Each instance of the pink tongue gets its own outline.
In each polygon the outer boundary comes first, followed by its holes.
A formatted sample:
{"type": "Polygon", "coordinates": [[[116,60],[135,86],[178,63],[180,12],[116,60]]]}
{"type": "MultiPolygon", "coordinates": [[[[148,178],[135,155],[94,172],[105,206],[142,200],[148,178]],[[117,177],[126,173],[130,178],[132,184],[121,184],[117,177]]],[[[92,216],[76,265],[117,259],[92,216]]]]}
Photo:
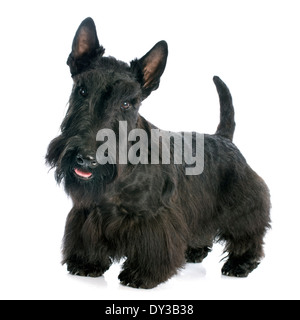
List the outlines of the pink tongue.
{"type": "Polygon", "coordinates": [[[75,173],[79,176],[84,178],[88,178],[93,174],[89,172],[85,172],[80,170],[76,168],[75,169],[75,173]]]}

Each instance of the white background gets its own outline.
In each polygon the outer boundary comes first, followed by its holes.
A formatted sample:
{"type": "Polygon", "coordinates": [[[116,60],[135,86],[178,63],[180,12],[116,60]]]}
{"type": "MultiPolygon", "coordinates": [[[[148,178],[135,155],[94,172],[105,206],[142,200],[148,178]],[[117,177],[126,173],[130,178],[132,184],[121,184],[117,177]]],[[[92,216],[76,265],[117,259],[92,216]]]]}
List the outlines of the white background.
{"type": "Polygon", "coordinates": [[[299,257],[300,187],[299,161],[300,57],[300,1],[235,0],[137,1],[87,1],[2,1],[0,11],[0,163],[1,177],[0,250],[0,299],[293,299],[300,298],[299,257]],[[222,247],[217,244],[203,264],[189,265],[166,283],[152,290],[134,289],[120,286],[117,277],[121,264],[115,264],[103,277],[95,279],[70,276],[61,262],[61,242],[66,217],[72,205],[61,187],[57,186],[52,172],[43,164],[48,143],[59,133],[59,126],[65,113],[72,82],[66,62],[75,32],[82,20],[89,16],[94,17],[100,41],[106,49],[106,53],[126,62],[143,55],[158,41],[164,39],[169,43],[169,60],[158,91],[154,92],[143,104],[141,112],[147,119],[162,129],[214,133],[219,120],[219,102],[212,78],[216,74],[226,82],[232,92],[237,124],[234,140],[250,164],[268,183],[272,197],[272,228],[265,240],[266,257],[258,268],[246,279],[235,279],[221,276],[222,247]]]}

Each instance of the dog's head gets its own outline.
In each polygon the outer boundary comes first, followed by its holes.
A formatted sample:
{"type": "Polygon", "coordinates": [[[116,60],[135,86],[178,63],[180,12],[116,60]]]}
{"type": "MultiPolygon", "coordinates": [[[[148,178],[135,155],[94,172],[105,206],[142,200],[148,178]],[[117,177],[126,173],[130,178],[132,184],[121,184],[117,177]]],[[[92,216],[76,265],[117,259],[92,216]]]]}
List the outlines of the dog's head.
{"type": "Polygon", "coordinates": [[[72,50],[67,61],[74,82],[67,113],[61,125],[61,134],[50,143],[46,157],[47,164],[56,168],[56,178],[59,183],[64,179],[67,193],[76,190],[81,186],[89,192],[103,186],[116,177],[117,171],[117,163],[100,164],[96,155],[97,149],[105,142],[96,136],[100,129],[115,133],[117,141],[113,147],[119,148],[119,121],[125,122],[127,131],[137,127],[139,119],[138,111],[142,101],[149,96],[152,91],[157,89],[167,61],[168,49],[165,41],[158,42],[149,52],[140,59],[135,59],[128,64],[111,57],[104,57],[105,50],[99,43],[94,22],[91,18],[87,18],[80,25],[75,35],[72,45],[72,50]]]}

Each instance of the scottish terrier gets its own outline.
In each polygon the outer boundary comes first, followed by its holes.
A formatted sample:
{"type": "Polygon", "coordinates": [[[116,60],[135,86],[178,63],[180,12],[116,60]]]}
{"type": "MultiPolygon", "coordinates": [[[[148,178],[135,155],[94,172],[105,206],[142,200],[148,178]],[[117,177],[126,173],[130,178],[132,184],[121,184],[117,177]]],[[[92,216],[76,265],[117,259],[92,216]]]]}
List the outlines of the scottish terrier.
{"type": "Polygon", "coordinates": [[[63,243],[63,260],[69,272],[75,275],[97,277],[102,275],[114,262],[125,258],[119,278],[122,284],[137,288],[152,288],[167,280],[188,262],[195,263],[202,262],[211,249],[215,240],[225,244],[226,261],[222,269],[222,275],[244,277],[257,267],[263,255],[263,238],[270,225],[270,197],[268,188],[262,179],[253,171],[232,141],[235,127],[234,112],[231,95],[226,85],[217,76],[213,79],[220,98],[220,122],[215,134],[177,133],[160,130],[142,117],[138,112],[142,102],[158,87],[167,62],[168,49],[166,41],[158,42],[146,55],[127,64],[112,57],[104,56],[105,51],[99,42],[94,21],[88,17],[80,25],[73,40],[72,49],[67,61],[74,83],[66,115],[61,125],[61,134],[50,142],[46,157],[47,164],[56,169],[55,176],[58,182],[63,182],[66,191],[73,201],[73,206],[67,218],[63,243]]]}

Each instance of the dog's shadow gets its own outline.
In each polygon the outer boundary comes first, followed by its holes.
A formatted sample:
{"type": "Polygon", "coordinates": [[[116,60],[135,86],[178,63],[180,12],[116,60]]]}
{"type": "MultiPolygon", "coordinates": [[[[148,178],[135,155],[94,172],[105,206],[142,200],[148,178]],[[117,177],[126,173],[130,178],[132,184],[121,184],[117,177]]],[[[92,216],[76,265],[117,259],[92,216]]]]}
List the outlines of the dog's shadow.
{"type": "Polygon", "coordinates": [[[74,275],[72,275],[68,273],[67,276],[68,277],[72,278],[71,279],[86,285],[91,286],[104,288],[108,287],[108,284],[104,276],[98,277],[85,277],[74,275]]]}
{"type": "Polygon", "coordinates": [[[205,278],[206,276],[206,268],[201,264],[187,263],[181,271],[177,273],[178,278],[184,277],[185,280],[189,281],[193,281],[198,278],[205,278]]]}

